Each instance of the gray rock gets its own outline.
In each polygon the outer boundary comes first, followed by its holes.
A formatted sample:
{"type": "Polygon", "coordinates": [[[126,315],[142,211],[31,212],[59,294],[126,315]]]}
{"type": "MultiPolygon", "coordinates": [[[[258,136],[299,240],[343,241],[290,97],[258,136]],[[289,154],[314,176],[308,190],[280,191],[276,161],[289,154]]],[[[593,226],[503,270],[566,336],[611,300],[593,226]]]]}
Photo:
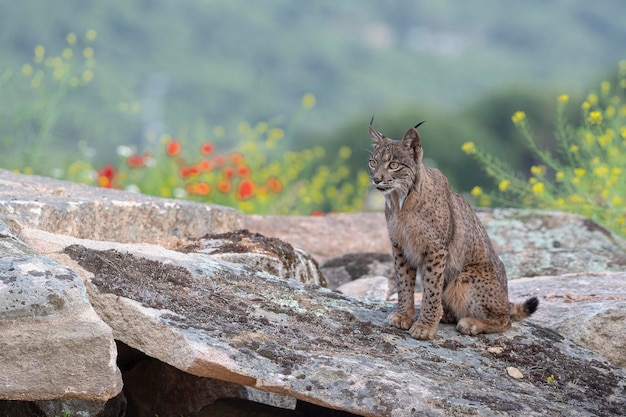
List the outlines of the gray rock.
{"type": "Polygon", "coordinates": [[[389,300],[396,289],[391,280],[384,276],[365,276],[358,279],[345,283],[336,289],[341,293],[355,297],[359,297],[376,300],[389,300]]]}
{"type": "Polygon", "coordinates": [[[516,324],[507,333],[472,337],[460,335],[453,326],[441,325],[437,340],[425,342],[414,340],[406,332],[390,328],[385,319],[394,306],[390,303],[359,300],[316,286],[283,279],[239,265],[221,261],[201,253],[182,253],[150,245],[132,245],[82,240],[62,240],[57,236],[40,233],[36,247],[44,248],[49,240],[47,253],[76,270],[88,283],[87,287],[93,304],[101,316],[114,330],[115,337],[128,345],[190,374],[234,382],[266,391],[288,395],[309,403],[366,416],[410,416],[419,413],[430,416],[515,414],[529,416],[562,415],[574,416],[621,415],[626,405],[626,374],[592,353],[549,330],[529,323],[516,324]],[[509,376],[506,368],[517,368],[524,378],[516,379],[509,376]]]}
{"type": "Polygon", "coordinates": [[[626,272],[616,273],[574,274],[551,277],[537,277],[510,281],[509,290],[510,296],[521,300],[533,295],[540,297],[540,307],[529,321],[554,330],[562,335],[610,360],[615,365],[626,368],[626,272]]]}
{"type": "Polygon", "coordinates": [[[362,277],[382,276],[393,277],[393,259],[390,254],[380,253],[350,253],[342,256],[330,259],[323,262],[320,267],[324,276],[328,283],[329,288],[334,289],[342,285],[362,277]]]}
{"type": "Polygon", "coordinates": [[[73,270],[50,259],[36,254],[12,234],[5,225],[0,224],[0,335],[0,399],[17,400],[77,399],[103,403],[118,394],[122,388],[121,375],[115,364],[116,352],[111,330],[98,316],[88,301],[85,287],[81,279],[73,270]]]}
{"type": "Polygon", "coordinates": [[[267,237],[258,233],[252,233],[247,230],[239,230],[232,232],[208,235],[188,242],[179,242],[173,249],[183,252],[192,252],[208,254],[218,259],[247,266],[283,278],[294,279],[304,283],[326,286],[326,282],[316,261],[307,253],[294,247],[288,243],[275,238],[267,237]]]}
{"type": "Polygon", "coordinates": [[[584,217],[560,212],[529,210],[496,209],[482,212],[478,214],[485,225],[497,252],[505,265],[509,279],[523,277],[568,274],[566,273],[619,271],[626,269],[626,242],[604,227],[584,217]]]}
{"type": "Polygon", "coordinates": [[[16,174],[0,169],[0,222],[5,222],[16,234],[23,228],[34,228],[60,234],[90,239],[126,242],[156,241],[161,239],[186,238],[200,237],[208,233],[222,233],[242,228],[243,216],[241,212],[225,207],[154,197],[122,191],[93,187],[42,177],[16,174]]]}

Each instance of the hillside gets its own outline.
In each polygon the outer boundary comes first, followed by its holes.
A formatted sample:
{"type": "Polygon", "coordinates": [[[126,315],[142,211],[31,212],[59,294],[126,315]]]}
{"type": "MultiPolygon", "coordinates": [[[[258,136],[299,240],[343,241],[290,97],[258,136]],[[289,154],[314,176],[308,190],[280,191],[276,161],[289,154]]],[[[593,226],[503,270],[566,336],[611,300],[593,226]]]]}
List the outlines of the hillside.
{"type": "MultiPolygon", "coordinates": [[[[93,44],[97,66],[92,84],[74,94],[58,108],[60,121],[55,127],[55,137],[66,145],[65,152],[74,148],[79,139],[87,142],[103,160],[114,156],[111,144],[134,143],[143,148],[147,131],[179,133],[193,130],[198,135],[209,135],[213,126],[224,125],[227,132],[243,120],[253,123],[280,115],[293,116],[304,93],[314,93],[317,107],[299,120],[299,130],[290,137],[292,141],[315,132],[326,134],[357,119],[365,122],[372,115],[420,107],[451,113],[473,103],[478,98],[510,85],[532,86],[552,96],[553,92],[583,90],[626,56],[625,3],[617,0],[597,0],[591,8],[588,2],[573,0],[511,2],[493,1],[459,2],[448,0],[433,2],[411,0],[343,2],[328,0],[305,2],[281,0],[215,2],[208,0],[189,2],[134,0],[41,2],[37,0],[0,1],[0,72],[11,68],[18,73],[23,63],[32,61],[34,47],[42,43],[50,53],[60,54],[70,31],[82,36],[89,28],[98,32],[93,44]],[[117,111],[126,103],[141,103],[141,110],[134,113],[117,111]]],[[[10,102],[1,103],[0,149],[4,152],[25,140],[30,133],[12,129],[10,123],[29,94],[15,94],[10,102]]]]}

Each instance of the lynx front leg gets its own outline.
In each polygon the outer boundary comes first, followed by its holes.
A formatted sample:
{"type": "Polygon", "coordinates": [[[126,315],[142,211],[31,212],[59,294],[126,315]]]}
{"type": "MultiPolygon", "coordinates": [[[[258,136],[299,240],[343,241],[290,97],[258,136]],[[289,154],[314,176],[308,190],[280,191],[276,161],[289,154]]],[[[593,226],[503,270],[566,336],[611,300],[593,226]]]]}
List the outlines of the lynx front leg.
{"type": "Polygon", "coordinates": [[[397,311],[390,314],[388,318],[389,323],[393,326],[404,330],[408,330],[414,322],[415,309],[414,302],[414,294],[416,275],[416,270],[412,268],[402,251],[400,247],[397,243],[393,243],[394,266],[395,276],[398,292],[398,298],[397,311]]]}
{"type": "Polygon", "coordinates": [[[424,258],[422,267],[423,291],[420,315],[409,331],[412,337],[422,340],[434,339],[437,334],[438,326],[443,314],[442,299],[442,295],[444,280],[444,274],[447,258],[447,251],[443,249],[432,252],[428,252],[424,258]]]}

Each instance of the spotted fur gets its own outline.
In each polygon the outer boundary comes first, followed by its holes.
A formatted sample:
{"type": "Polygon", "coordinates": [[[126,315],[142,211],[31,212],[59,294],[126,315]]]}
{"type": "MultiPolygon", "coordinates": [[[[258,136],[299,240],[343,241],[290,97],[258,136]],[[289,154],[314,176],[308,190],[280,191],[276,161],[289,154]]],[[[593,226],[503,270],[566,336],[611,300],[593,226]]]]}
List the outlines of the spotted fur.
{"type": "Polygon", "coordinates": [[[450,189],[448,181],[439,170],[425,167],[422,162],[423,151],[417,127],[409,129],[401,141],[389,139],[370,125],[369,132],[373,142],[373,149],[369,164],[372,185],[385,195],[386,205],[385,212],[389,236],[392,243],[398,298],[397,311],[391,313],[388,319],[391,325],[406,330],[415,338],[424,340],[436,337],[439,322],[455,323],[458,331],[468,335],[503,332],[511,327],[511,319],[520,320],[532,314],[538,306],[538,298],[532,297],[522,304],[511,304],[508,299],[507,278],[503,264],[495,252],[484,227],[467,201],[461,196],[450,189]],[[419,317],[415,321],[414,291],[417,272],[422,276],[423,294],[419,317]]]}

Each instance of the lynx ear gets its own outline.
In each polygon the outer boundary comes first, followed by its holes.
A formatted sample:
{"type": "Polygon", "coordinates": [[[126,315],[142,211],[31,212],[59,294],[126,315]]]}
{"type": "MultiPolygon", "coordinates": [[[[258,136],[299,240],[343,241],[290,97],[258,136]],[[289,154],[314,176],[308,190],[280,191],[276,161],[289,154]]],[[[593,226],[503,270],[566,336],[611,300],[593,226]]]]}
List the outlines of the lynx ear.
{"type": "Polygon", "coordinates": [[[409,148],[416,149],[421,148],[421,139],[417,129],[420,125],[424,123],[424,120],[412,128],[408,130],[402,140],[403,144],[409,148]]]}
{"type": "Polygon", "coordinates": [[[372,116],[372,118],[368,127],[368,130],[370,135],[372,139],[372,142],[374,146],[378,146],[385,138],[385,136],[380,132],[374,129],[372,125],[373,124],[374,116],[372,116]]]}

